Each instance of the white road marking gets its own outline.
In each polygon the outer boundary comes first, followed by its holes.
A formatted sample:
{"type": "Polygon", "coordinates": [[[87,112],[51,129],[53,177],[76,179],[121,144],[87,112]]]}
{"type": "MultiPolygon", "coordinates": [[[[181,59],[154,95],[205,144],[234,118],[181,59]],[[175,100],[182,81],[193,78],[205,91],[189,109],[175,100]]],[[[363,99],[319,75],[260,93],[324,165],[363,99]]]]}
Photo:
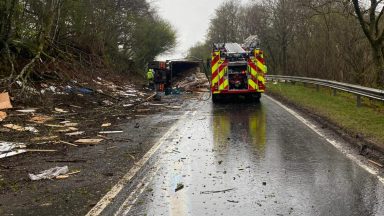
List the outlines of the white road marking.
{"type": "MultiPolygon", "coordinates": [[[[157,174],[161,167],[162,166],[157,166],[155,170],[149,174],[148,174],[142,179],[138,182],[136,187],[128,197],[123,203],[118,210],[114,215],[116,216],[121,215],[128,215],[129,212],[140,196],[147,188],[157,174]],[[123,213],[121,212],[124,211],[123,213]]],[[[171,149],[175,147],[175,145],[173,144],[174,145],[169,145],[167,149],[163,152],[170,152],[171,149]]],[[[172,140],[172,143],[176,143],[178,140],[179,142],[181,138],[180,137],[172,140]]],[[[158,161],[157,164],[161,164],[161,158],[159,163],[158,161]]],[[[194,115],[194,113],[191,114],[194,115]]]]}
{"type": "Polygon", "coordinates": [[[160,168],[160,166],[156,168],[156,170],[150,175],[148,175],[139,182],[134,190],[124,202],[120,207],[116,213],[114,214],[115,216],[122,215],[128,215],[129,212],[133,206],[137,201],[140,196],[148,187],[148,186],[152,181],[158,172],[160,168]]]}
{"type": "Polygon", "coordinates": [[[178,124],[181,120],[185,119],[190,112],[191,111],[187,111],[160,139],[143,157],[140,161],[135,164],[111,190],[85,215],[88,216],[96,216],[101,214],[102,212],[113,200],[130,181],[147,162],[162,145],[172,134],[176,130],[179,125],[178,124]]]}
{"type": "Polygon", "coordinates": [[[377,169],[366,164],[369,164],[362,161],[366,160],[364,157],[358,158],[358,156],[348,152],[343,146],[343,145],[335,140],[329,138],[314,125],[296,112],[279,102],[272,98],[266,95],[263,95],[267,98],[277,104],[295,117],[302,122],[316,133],[327,141],[331,144],[348,158],[353,161],[368,172],[373,175],[376,176],[379,181],[384,184],[384,178],[379,175],[380,171],[377,169]]]}

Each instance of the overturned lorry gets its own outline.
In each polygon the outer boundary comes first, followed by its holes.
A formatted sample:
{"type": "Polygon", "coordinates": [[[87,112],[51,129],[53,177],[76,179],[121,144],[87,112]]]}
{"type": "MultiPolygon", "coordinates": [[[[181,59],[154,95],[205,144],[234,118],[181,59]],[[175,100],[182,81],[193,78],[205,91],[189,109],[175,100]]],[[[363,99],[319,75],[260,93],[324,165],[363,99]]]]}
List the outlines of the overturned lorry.
{"type": "Polygon", "coordinates": [[[218,43],[213,45],[213,48],[211,64],[211,83],[212,101],[217,102],[222,97],[226,95],[231,95],[240,94],[246,96],[247,100],[260,101],[261,93],[265,92],[265,79],[264,77],[267,72],[267,67],[265,63],[263,51],[258,47],[258,43],[251,43],[253,42],[242,45],[235,43],[218,43]]]}

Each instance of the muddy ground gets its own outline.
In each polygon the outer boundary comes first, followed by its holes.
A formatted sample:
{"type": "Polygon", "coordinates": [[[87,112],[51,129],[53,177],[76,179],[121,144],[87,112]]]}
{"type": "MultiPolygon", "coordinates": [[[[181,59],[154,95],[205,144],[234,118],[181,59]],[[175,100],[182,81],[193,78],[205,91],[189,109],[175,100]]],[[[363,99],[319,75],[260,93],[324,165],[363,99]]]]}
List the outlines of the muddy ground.
{"type": "Polygon", "coordinates": [[[33,103],[33,98],[29,103],[13,100],[13,109],[7,111],[8,117],[1,123],[0,136],[0,141],[25,143],[27,149],[33,151],[0,159],[0,215],[85,215],[115,183],[148,151],[158,138],[175,121],[183,110],[188,109],[187,105],[189,100],[201,100],[201,93],[190,93],[184,92],[168,96],[162,95],[161,100],[153,97],[153,92],[145,87],[145,81],[133,86],[132,81],[122,79],[117,81],[106,80],[99,77],[86,83],[46,84],[38,89],[40,102],[33,103]],[[28,174],[35,174],[57,166],[69,166],[69,173],[76,173],[61,179],[31,181],[28,174]],[[24,127],[28,126],[37,129],[38,133],[27,131],[19,131],[3,127],[7,124],[12,124],[24,127]],[[103,139],[99,144],[85,144],[75,143],[79,139],[103,139]],[[124,131],[116,134],[100,134],[101,131],[124,131]],[[35,111],[29,113],[19,112],[33,107],[35,111]],[[84,132],[83,134],[72,136],[67,135],[76,132],[84,132]],[[49,152],[41,152],[49,149],[49,152]]]}

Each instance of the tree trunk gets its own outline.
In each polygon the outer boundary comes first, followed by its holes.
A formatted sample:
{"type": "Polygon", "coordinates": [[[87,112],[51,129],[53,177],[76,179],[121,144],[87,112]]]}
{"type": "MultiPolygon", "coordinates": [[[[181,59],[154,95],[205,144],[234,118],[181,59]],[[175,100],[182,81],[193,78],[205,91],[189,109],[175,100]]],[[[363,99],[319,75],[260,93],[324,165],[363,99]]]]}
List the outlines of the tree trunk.
{"type": "Polygon", "coordinates": [[[377,45],[372,45],[373,56],[375,65],[375,69],[374,80],[376,83],[374,83],[378,86],[384,86],[384,58],[381,45],[379,45],[375,44],[377,45]]]}

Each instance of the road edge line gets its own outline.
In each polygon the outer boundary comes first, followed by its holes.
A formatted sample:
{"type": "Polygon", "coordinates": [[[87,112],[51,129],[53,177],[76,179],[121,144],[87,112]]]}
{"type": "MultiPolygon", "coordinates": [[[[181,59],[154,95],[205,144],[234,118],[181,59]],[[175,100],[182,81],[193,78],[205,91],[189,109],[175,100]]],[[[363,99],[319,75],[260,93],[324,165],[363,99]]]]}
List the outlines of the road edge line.
{"type": "Polygon", "coordinates": [[[343,145],[338,142],[334,140],[329,138],[323,133],[313,124],[308,120],[303,117],[295,111],[288,107],[284,105],[280,102],[270,96],[264,95],[264,96],[278,105],[284,109],[316,133],[321,137],[323,138],[332,145],[339,151],[345,155],[348,158],[365,170],[376,177],[380,182],[384,184],[384,177],[379,176],[379,170],[375,168],[373,168],[363,162],[356,157],[356,155],[350,153],[345,150],[344,151],[343,145]]]}
{"type": "Polygon", "coordinates": [[[107,192],[107,193],[85,216],[96,216],[100,215],[103,211],[113,200],[138,172],[147,162],[157,151],[162,145],[172,134],[177,128],[179,122],[185,118],[190,112],[189,110],[182,115],[180,119],[175,122],[172,126],[152,147],[142,158],[139,162],[135,163],[131,169],[118,181],[118,183],[113,186],[111,190],[107,192]]]}

